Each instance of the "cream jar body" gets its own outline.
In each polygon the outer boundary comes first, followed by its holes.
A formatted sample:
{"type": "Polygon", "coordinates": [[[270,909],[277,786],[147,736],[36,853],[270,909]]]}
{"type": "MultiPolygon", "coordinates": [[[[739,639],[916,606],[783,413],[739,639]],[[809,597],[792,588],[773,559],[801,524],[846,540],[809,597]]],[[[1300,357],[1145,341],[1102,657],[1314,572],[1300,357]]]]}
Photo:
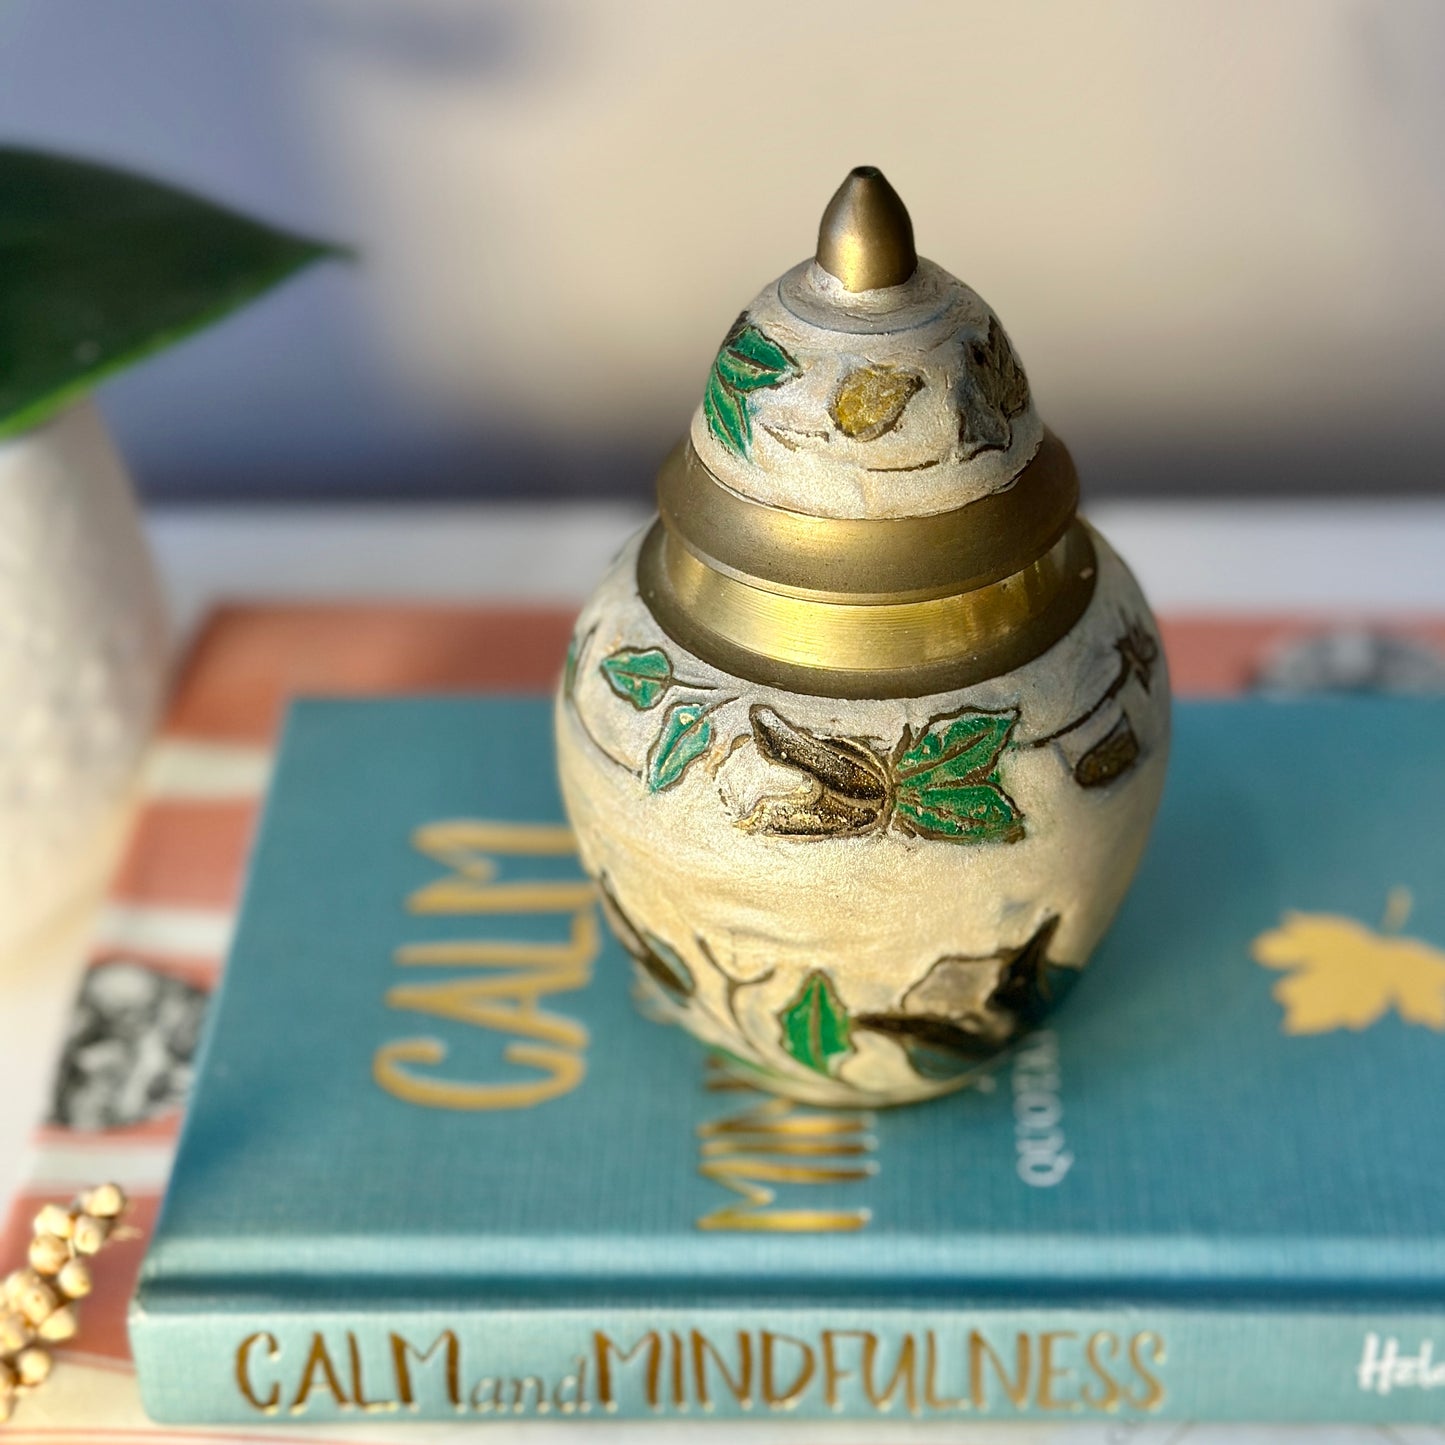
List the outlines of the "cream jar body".
{"type": "Polygon", "coordinates": [[[1097,576],[1085,614],[1053,648],[1013,672],[952,692],[912,698],[830,699],[748,683],[688,653],[662,630],[637,590],[638,537],[616,563],[580,617],[556,716],[560,777],[587,871],[599,881],[613,925],[639,961],[638,985],[649,1013],[683,1024],[773,1091],[825,1105],[902,1103],[954,1089],[1040,1017],[1088,957],[1129,887],[1162,789],[1169,739],[1168,681],[1152,617],[1129,571],[1095,533],[1097,576]],[[979,801],[994,810],[978,829],[950,835],[945,817],[928,814],[930,740],[981,737],[979,801]],[[844,767],[869,752],[877,760],[878,802],[861,786],[811,835],[805,833],[835,754],[844,767]]]}
{"type": "Polygon", "coordinates": [[[980,295],[914,251],[908,212],[876,169],[851,173],[824,213],[817,253],[758,294],[723,337],[688,434],[658,474],[659,520],[623,553],[581,615],[557,705],[558,756],[565,802],[614,929],[636,959],[644,1006],[659,1018],[683,1023],[751,1082],[813,1103],[836,1105],[905,1103],[959,1087],[1042,1018],[1075,978],[1121,902],[1141,856],[1162,787],[1170,736],[1168,684],[1153,616],[1123,562],[1077,515],[1078,478],[1064,444],[1044,426],[1011,340],[980,295]]]}

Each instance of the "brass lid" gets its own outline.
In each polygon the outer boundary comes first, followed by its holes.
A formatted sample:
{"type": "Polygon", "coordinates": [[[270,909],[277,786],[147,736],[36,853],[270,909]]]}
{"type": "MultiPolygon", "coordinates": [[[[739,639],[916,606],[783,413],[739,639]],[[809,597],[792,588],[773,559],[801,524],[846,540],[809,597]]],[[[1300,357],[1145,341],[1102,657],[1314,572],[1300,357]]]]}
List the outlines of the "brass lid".
{"type": "Polygon", "coordinates": [[[1039,421],[1022,368],[996,316],[971,289],[915,252],[909,213],[879,170],[861,166],[848,175],[822,215],[817,254],[765,289],[732,325],[717,355],[689,435],[665,464],[658,480],[660,519],[638,563],[641,591],[664,628],[689,650],[740,676],[796,691],[843,697],[925,695],[999,675],[1042,653],[1077,620],[1092,593],[1094,553],[1077,519],[1078,481],[1066,449],[1039,421]]]}

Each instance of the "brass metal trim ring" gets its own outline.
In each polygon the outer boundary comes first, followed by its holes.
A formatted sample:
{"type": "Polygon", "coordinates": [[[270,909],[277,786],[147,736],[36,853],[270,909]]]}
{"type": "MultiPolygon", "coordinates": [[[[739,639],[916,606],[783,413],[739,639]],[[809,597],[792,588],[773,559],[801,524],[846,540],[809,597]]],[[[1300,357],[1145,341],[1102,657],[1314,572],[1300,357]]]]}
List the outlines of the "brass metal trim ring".
{"type": "Polygon", "coordinates": [[[732,674],[760,684],[806,694],[842,698],[921,696],[962,688],[1009,672],[1043,653],[1076,623],[1095,590],[1096,557],[1088,528],[1076,519],[1047,550],[1019,569],[984,586],[905,601],[872,602],[800,595],[745,581],[704,562],[663,520],[654,525],[642,544],[636,572],[641,596],[667,635],[696,656],[732,674]]]}
{"type": "Polygon", "coordinates": [[[1078,476],[1064,444],[1045,428],[1040,447],[1009,488],[948,512],[905,518],[845,519],[813,516],[753,501],[727,487],[709,471],[686,440],[665,461],[658,478],[659,511],[664,523],[698,561],[741,582],[792,595],[851,603],[895,603],[947,596],[986,586],[1031,565],[1060,539],[1078,510],[1078,476]]]}

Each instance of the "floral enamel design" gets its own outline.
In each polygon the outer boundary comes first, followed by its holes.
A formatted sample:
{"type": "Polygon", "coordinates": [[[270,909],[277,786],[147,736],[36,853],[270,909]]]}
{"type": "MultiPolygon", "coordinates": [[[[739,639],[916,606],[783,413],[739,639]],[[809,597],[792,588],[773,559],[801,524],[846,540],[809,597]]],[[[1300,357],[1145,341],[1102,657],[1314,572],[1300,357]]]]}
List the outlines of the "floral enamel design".
{"type": "Polygon", "coordinates": [[[749,712],[754,742],[763,758],[805,775],[810,781],[806,792],[762,800],[738,823],[745,831],[797,837],[858,835],[892,827],[903,834],[963,843],[1012,842],[1023,836],[1023,815],[1002,785],[999,768],[1001,754],[1018,719],[1017,710],[1001,713],[966,711],[937,718],[918,730],[907,728],[886,757],[859,740],[819,736],[786,722],[774,709],[756,705],[749,712]]]}
{"type": "Polygon", "coordinates": [[[790,355],[749,320],[744,312],[729,331],[711,367],[703,402],[704,416],[712,436],[734,455],[746,459],[752,446],[753,431],[749,397],[755,391],[777,387],[799,374],[800,368],[790,355]]]}

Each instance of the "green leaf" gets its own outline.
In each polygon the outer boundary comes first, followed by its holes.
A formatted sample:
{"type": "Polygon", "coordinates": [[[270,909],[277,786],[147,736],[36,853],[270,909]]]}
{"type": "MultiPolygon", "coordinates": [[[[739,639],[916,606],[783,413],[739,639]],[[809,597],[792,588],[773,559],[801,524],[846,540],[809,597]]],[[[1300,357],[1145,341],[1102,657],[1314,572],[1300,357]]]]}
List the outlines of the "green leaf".
{"type": "Polygon", "coordinates": [[[646,781],[649,789],[654,792],[665,790],[678,782],[692,763],[707,750],[713,739],[713,728],[709,715],[712,706],[696,703],[676,704],[669,711],[647,761],[646,781]]]}
{"type": "Polygon", "coordinates": [[[347,254],[342,248],[275,229],[181,190],[98,165],[27,150],[0,147],[0,437],[33,426],[110,375],[208,325],[320,258],[347,254]]]}
{"type": "Polygon", "coordinates": [[[657,705],[675,680],[670,660],[661,649],[653,648],[648,650],[622,649],[603,659],[599,666],[611,689],[639,710],[648,710],[657,705]]]}
{"type": "Polygon", "coordinates": [[[852,1052],[849,1017],[827,975],[816,970],[809,974],[798,994],[778,1016],[782,1031],[782,1044],[787,1053],[807,1067],[821,1074],[830,1075],[834,1072],[834,1061],[852,1052]]]}
{"type": "Polygon", "coordinates": [[[970,712],[938,720],[899,754],[895,762],[896,773],[900,780],[926,776],[930,781],[966,781],[985,775],[992,769],[1017,720],[1018,714],[1013,711],[999,714],[970,712]]]}
{"type": "Polygon", "coordinates": [[[726,448],[741,457],[746,457],[752,440],[752,426],[746,396],[750,392],[777,386],[798,373],[798,366],[784,350],[749,322],[744,314],[729,332],[714,361],[704,395],[704,414],[714,437],[726,448]]]}
{"type": "Polygon", "coordinates": [[[993,781],[969,784],[947,783],[918,789],[900,784],[895,801],[894,820],[903,831],[941,840],[974,843],[997,841],[1015,841],[1022,836],[1022,817],[1012,799],[993,781]]]}
{"type": "Polygon", "coordinates": [[[715,367],[719,379],[725,387],[738,391],[746,392],[776,384],[777,374],[725,348],[716,356],[715,367]]]}
{"type": "Polygon", "coordinates": [[[1016,710],[999,714],[970,712],[935,720],[919,737],[905,733],[894,761],[894,823],[904,832],[956,842],[1016,841],[1022,834],[1022,815],[1000,784],[996,765],[1018,717],[1016,710]]]}
{"type": "Polygon", "coordinates": [[[745,402],[739,394],[726,388],[715,369],[709,379],[704,398],[704,413],[713,434],[722,445],[740,456],[746,455],[752,436],[751,420],[745,402]]]}
{"type": "Polygon", "coordinates": [[[751,323],[745,323],[729,337],[726,348],[749,361],[765,372],[771,373],[776,384],[797,370],[796,363],[781,347],[751,323]]]}

